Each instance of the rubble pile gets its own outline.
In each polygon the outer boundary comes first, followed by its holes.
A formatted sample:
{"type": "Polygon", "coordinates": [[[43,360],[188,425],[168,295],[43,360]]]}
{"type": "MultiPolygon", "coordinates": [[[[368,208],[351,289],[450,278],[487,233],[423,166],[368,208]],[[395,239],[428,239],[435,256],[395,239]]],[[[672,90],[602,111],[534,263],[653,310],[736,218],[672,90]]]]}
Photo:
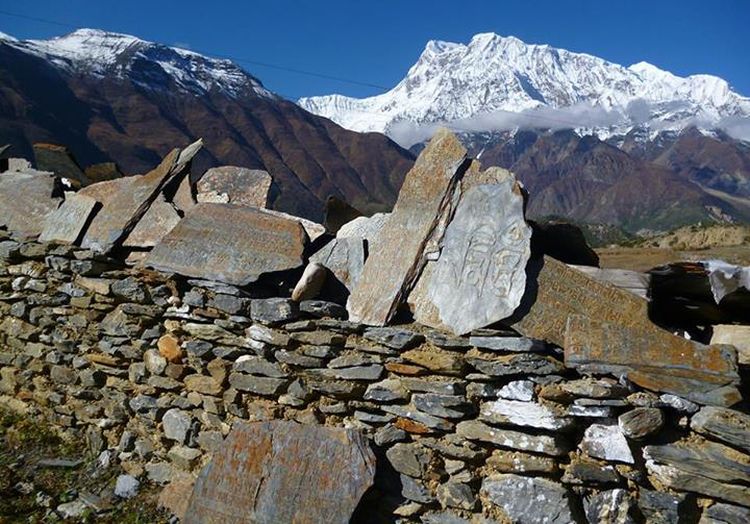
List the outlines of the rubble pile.
{"type": "Polygon", "coordinates": [[[341,223],[333,215],[358,215],[336,202],[327,228],[260,207],[273,183],[258,173],[231,169],[215,172],[199,198],[187,175],[198,144],[171,152],[151,174],[89,184],[76,192],[64,192],[57,177],[28,170],[0,173],[0,192],[8,176],[28,189],[10,188],[18,195],[33,193],[43,206],[26,209],[36,224],[20,227],[21,207],[6,205],[0,214],[7,229],[0,232],[0,407],[44,416],[65,432],[86,442],[94,457],[123,469],[115,487],[95,495],[117,501],[147,482],[164,486],[160,502],[184,522],[378,522],[471,523],[666,522],[738,523],[750,521],[750,423],[741,376],[745,367],[734,346],[688,340],[652,323],[645,276],[570,266],[592,258],[589,253],[567,255],[557,237],[553,254],[524,219],[525,193],[511,173],[495,168],[483,169],[448,132],[439,132],[408,174],[393,213],[341,223]],[[220,177],[222,173],[259,183],[254,189],[220,177]]]}

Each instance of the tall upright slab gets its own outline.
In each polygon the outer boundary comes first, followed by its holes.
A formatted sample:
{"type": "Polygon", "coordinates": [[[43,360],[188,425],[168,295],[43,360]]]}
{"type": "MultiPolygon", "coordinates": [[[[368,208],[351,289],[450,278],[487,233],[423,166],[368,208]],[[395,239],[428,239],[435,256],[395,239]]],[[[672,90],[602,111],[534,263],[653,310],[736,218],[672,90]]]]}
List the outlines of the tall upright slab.
{"type": "Polygon", "coordinates": [[[307,236],[300,222],[278,216],[256,208],[226,204],[201,203],[196,205],[154,248],[145,259],[144,264],[157,270],[241,286],[257,281],[261,274],[297,268],[302,265],[307,236]]]}
{"type": "Polygon", "coordinates": [[[436,134],[422,153],[405,179],[393,210],[379,235],[377,250],[371,252],[364,266],[360,280],[350,296],[347,307],[351,321],[381,326],[388,322],[415,283],[425,263],[424,252],[426,244],[434,240],[434,233],[442,234],[437,225],[452,211],[454,190],[467,166],[465,149],[454,135],[442,128],[436,134]]]}
{"type": "Polygon", "coordinates": [[[531,229],[524,219],[524,200],[521,188],[512,173],[500,168],[491,168],[483,172],[469,169],[462,182],[462,194],[454,216],[447,227],[437,261],[428,263],[429,270],[424,271],[410,299],[415,319],[423,324],[451,330],[456,334],[463,334],[499,321],[511,315],[519,305],[524,293],[526,280],[525,268],[530,256],[531,229]]]}
{"type": "Polygon", "coordinates": [[[364,492],[373,484],[375,471],[375,458],[364,435],[357,430],[298,424],[286,421],[271,421],[251,423],[236,423],[226,440],[207,466],[201,472],[195,484],[184,520],[185,524],[263,523],[332,524],[348,524],[364,492]]]}

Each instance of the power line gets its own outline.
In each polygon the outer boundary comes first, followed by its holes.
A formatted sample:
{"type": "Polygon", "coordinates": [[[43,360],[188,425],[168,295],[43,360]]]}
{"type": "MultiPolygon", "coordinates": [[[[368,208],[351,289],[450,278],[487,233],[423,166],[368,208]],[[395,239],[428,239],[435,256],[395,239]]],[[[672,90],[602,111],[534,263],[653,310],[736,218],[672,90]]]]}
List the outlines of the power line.
{"type": "MultiPolygon", "coordinates": [[[[206,51],[199,51],[200,53],[211,57],[246,63],[261,67],[324,79],[366,87],[374,88],[383,91],[387,91],[391,88],[369,82],[351,79],[343,77],[299,69],[291,67],[239,57],[206,51]]],[[[47,19],[29,16],[17,13],[0,10],[0,15],[8,16],[36,22],[49,24],[69,28],[79,29],[80,26],[68,23],[47,19]]]]}

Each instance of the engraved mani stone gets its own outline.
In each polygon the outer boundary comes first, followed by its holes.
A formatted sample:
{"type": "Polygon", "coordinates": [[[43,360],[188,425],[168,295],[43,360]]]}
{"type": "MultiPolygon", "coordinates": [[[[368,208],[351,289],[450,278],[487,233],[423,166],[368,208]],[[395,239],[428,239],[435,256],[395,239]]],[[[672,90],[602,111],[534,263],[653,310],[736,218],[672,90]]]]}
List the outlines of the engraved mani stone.
{"type": "Polygon", "coordinates": [[[153,247],[170,231],[180,222],[181,218],[172,203],[166,201],[163,195],[159,195],[133,229],[122,244],[127,247],[153,247]]]}
{"type": "Polygon", "coordinates": [[[562,347],[564,346],[568,318],[572,315],[582,315],[600,321],[633,328],[654,328],[648,317],[647,301],[627,291],[597,280],[550,257],[539,259],[531,259],[528,274],[537,276],[529,284],[520,306],[508,322],[513,328],[526,337],[548,341],[562,347]]]}
{"type": "Polygon", "coordinates": [[[57,209],[48,215],[44,223],[44,229],[38,239],[42,242],[53,242],[65,244],[75,244],[79,239],[97,204],[94,198],[75,193],[69,195],[57,209]]]}
{"type": "Polygon", "coordinates": [[[272,177],[265,171],[233,166],[222,166],[209,169],[197,183],[197,202],[203,202],[226,203],[263,208],[268,205],[269,193],[272,183],[272,177]]]}
{"type": "Polygon", "coordinates": [[[0,178],[0,195],[2,195],[2,204],[0,204],[0,226],[5,225],[9,231],[16,232],[31,236],[38,235],[42,232],[46,217],[60,205],[62,193],[58,181],[51,173],[27,169],[19,172],[5,172],[0,178]]]}
{"type": "Polygon", "coordinates": [[[414,301],[414,316],[417,321],[438,328],[446,328],[459,336],[509,317],[519,305],[525,290],[526,279],[525,268],[530,256],[531,228],[525,223],[522,190],[511,173],[499,168],[491,168],[484,172],[468,171],[462,182],[463,187],[469,186],[462,195],[454,216],[446,229],[439,258],[431,266],[429,272],[424,272],[417,287],[420,298],[414,301]],[[480,179],[479,183],[472,183],[475,176],[480,179]]]}
{"type": "Polygon", "coordinates": [[[263,523],[292,522],[299,524],[328,523],[348,523],[362,496],[374,481],[375,457],[365,436],[357,430],[298,424],[286,421],[272,421],[251,423],[236,423],[226,440],[207,466],[202,470],[195,484],[184,520],[185,524],[263,523]]]}
{"type": "Polygon", "coordinates": [[[144,264],[155,269],[191,277],[217,281],[239,286],[243,286],[255,281],[264,273],[293,269],[302,265],[307,237],[301,224],[296,221],[279,217],[256,208],[226,204],[199,203],[154,247],[145,259],[144,264]]]}
{"type": "Polygon", "coordinates": [[[633,382],[646,389],[674,394],[698,403],[722,406],[730,406],[740,401],[738,365],[735,350],[729,346],[707,346],[674,335],[653,325],[640,328],[629,328],[609,323],[601,322],[579,315],[569,317],[564,347],[566,366],[575,368],[584,373],[608,373],[625,375],[633,382]]]}
{"type": "Polygon", "coordinates": [[[398,307],[416,281],[424,265],[424,246],[439,239],[431,238],[438,228],[438,224],[444,219],[453,204],[452,199],[455,188],[466,166],[466,150],[454,135],[442,128],[435,135],[406,176],[395,205],[378,237],[377,249],[371,251],[364,265],[360,279],[349,298],[347,307],[351,321],[372,325],[383,326],[394,316],[398,307]]]}

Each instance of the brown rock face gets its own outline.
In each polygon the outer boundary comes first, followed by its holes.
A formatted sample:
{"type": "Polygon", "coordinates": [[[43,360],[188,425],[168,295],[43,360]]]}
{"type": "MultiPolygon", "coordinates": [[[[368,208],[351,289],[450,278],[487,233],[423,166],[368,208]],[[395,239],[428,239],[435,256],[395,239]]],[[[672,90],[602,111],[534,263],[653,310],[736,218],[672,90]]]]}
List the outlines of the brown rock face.
{"type": "Polygon", "coordinates": [[[375,470],[375,458],[364,435],[353,430],[332,428],[281,421],[236,424],[219,451],[202,471],[195,484],[184,523],[191,524],[279,522],[347,524],[362,496],[373,483],[375,470]]]}
{"type": "Polygon", "coordinates": [[[97,205],[97,200],[81,194],[70,194],[57,209],[48,215],[45,221],[44,229],[40,236],[40,242],[53,242],[65,244],[75,244],[83,232],[97,205]]]}
{"type": "Polygon", "coordinates": [[[72,183],[78,187],[88,185],[90,181],[66,147],[58,145],[42,143],[37,143],[33,145],[35,164],[39,170],[52,172],[61,177],[69,179],[72,183]]]}
{"type": "Polygon", "coordinates": [[[62,193],[57,180],[49,173],[32,170],[28,170],[20,172],[5,172],[0,177],[0,192],[3,196],[3,201],[0,207],[0,225],[5,225],[11,231],[19,232],[31,236],[38,235],[43,231],[46,217],[60,205],[62,193]]]}
{"type": "Polygon", "coordinates": [[[245,285],[255,281],[263,273],[292,269],[302,265],[307,236],[299,222],[277,216],[255,208],[225,204],[213,204],[203,203],[195,206],[154,248],[146,258],[144,264],[159,270],[193,277],[219,281],[235,285],[245,285]]]}
{"type": "Polygon", "coordinates": [[[384,325],[393,317],[397,308],[417,279],[425,262],[424,249],[441,221],[450,215],[451,197],[456,186],[466,168],[466,151],[454,135],[444,129],[438,131],[406,177],[393,210],[378,237],[378,249],[371,253],[364,266],[360,280],[350,296],[347,308],[353,321],[374,325],[384,325]]]}

